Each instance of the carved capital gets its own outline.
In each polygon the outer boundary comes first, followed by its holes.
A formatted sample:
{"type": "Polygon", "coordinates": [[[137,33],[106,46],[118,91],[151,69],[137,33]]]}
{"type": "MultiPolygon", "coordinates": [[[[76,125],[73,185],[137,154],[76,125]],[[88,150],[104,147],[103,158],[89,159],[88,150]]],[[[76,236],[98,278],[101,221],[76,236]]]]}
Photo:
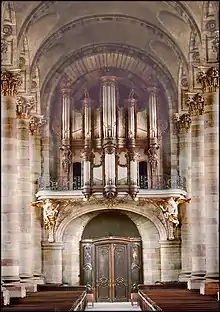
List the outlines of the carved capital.
{"type": "Polygon", "coordinates": [[[24,96],[18,96],[17,99],[16,104],[16,108],[17,118],[28,118],[30,116],[30,112],[31,110],[34,106],[34,100],[33,96],[28,96],[22,97],[24,96]]]}
{"type": "Polygon", "coordinates": [[[186,97],[187,95],[186,102],[187,107],[188,105],[189,111],[190,116],[196,116],[203,115],[204,111],[204,105],[205,101],[203,96],[201,94],[197,93],[188,93],[187,92],[186,97]]]}
{"type": "Polygon", "coordinates": [[[174,116],[174,120],[176,124],[176,127],[179,133],[184,133],[189,132],[187,131],[191,128],[190,127],[192,121],[189,113],[186,113],[182,114],[176,113],[174,116]]]}
{"type": "Polygon", "coordinates": [[[209,68],[208,70],[203,67],[200,67],[200,70],[197,77],[197,82],[201,84],[201,89],[202,87],[203,92],[216,92],[216,91],[219,86],[219,74],[218,70],[214,67],[209,68]]]}
{"type": "Polygon", "coordinates": [[[71,81],[69,77],[65,75],[62,80],[60,84],[60,90],[63,96],[66,97],[64,96],[69,96],[71,91],[71,81]]]}
{"type": "Polygon", "coordinates": [[[1,74],[1,92],[3,96],[12,96],[12,97],[16,95],[18,87],[22,84],[22,81],[20,73],[20,69],[17,70],[5,71],[4,70],[1,74]]]}
{"type": "Polygon", "coordinates": [[[140,157],[140,154],[136,152],[136,151],[132,149],[131,151],[130,149],[129,156],[129,160],[132,161],[138,161],[140,157]]]}
{"type": "Polygon", "coordinates": [[[81,158],[82,156],[83,161],[91,161],[92,157],[92,154],[90,150],[86,150],[81,153],[81,158]]]}
{"type": "Polygon", "coordinates": [[[29,130],[31,135],[37,134],[41,134],[42,128],[46,125],[47,121],[47,119],[42,115],[38,115],[40,116],[32,116],[29,120],[29,130]]]}

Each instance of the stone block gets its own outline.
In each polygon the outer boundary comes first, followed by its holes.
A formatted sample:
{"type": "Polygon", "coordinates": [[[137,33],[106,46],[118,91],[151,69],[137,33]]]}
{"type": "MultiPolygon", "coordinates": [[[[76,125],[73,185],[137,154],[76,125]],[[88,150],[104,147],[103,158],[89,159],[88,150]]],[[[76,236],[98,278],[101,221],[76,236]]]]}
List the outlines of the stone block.
{"type": "Polygon", "coordinates": [[[200,286],[200,294],[205,295],[218,295],[219,291],[219,283],[218,281],[214,282],[211,282],[203,281],[200,286]]]}

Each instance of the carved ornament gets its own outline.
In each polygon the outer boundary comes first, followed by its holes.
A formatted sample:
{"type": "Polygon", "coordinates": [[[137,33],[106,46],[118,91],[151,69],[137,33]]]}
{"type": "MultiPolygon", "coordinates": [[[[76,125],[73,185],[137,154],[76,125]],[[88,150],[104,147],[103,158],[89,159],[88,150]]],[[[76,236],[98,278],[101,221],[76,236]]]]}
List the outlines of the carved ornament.
{"type": "Polygon", "coordinates": [[[22,83],[22,81],[20,73],[20,69],[16,70],[6,71],[3,71],[1,74],[1,92],[3,96],[14,96],[17,94],[18,88],[22,83]]]}
{"type": "Polygon", "coordinates": [[[197,78],[197,82],[201,84],[202,90],[204,92],[216,92],[216,91],[219,86],[219,74],[218,70],[214,67],[212,67],[207,70],[203,70],[201,66],[201,69],[198,74],[197,78]]]}
{"type": "Polygon", "coordinates": [[[219,31],[215,31],[215,36],[212,42],[212,48],[213,52],[216,52],[217,54],[217,59],[219,62],[219,31]]]}
{"type": "Polygon", "coordinates": [[[30,114],[31,109],[33,108],[35,103],[34,102],[34,98],[32,96],[28,97],[29,96],[24,97],[22,96],[18,96],[17,98],[16,109],[16,113],[18,118],[28,118],[30,114]]]}
{"type": "Polygon", "coordinates": [[[148,150],[148,157],[149,163],[153,172],[155,171],[158,165],[159,157],[159,146],[156,141],[150,144],[150,148],[148,150]]]}
{"type": "Polygon", "coordinates": [[[41,134],[41,132],[43,128],[46,124],[47,123],[47,119],[42,115],[37,116],[37,115],[35,116],[31,116],[31,117],[29,121],[29,130],[31,135],[37,134],[41,134]]]}
{"type": "Polygon", "coordinates": [[[189,112],[190,116],[196,116],[203,115],[204,111],[204,105],[205,101],[203,96],[201,94],[197,93],[187,93],[186,105],[187,105],[189,109],[188,114],[189,112]]]}
{"type": "Polygon", "coordinates": [[[71,84],[72,82],[70,78],[66,75],[65,74],[60,84],[60,89],[63,96],[69,96],[71,91],[71,84]]]}
{"type": "Polygon", "coordinates": [[[8,49],[8,44],[7,40],[3,37],[2,39],[1,37],[1,60],[3,60],[5,54],[7,53],[8,49]]]}
{"type": "Polygon", "coordinates": [[[192,121],[189,113],[185,113],[181,114],[177,113],[174,116],[174,120],[176,124],[176,129],[177,127],[178,132],[187,133],[190,128],[191,123],[192,121]]]}

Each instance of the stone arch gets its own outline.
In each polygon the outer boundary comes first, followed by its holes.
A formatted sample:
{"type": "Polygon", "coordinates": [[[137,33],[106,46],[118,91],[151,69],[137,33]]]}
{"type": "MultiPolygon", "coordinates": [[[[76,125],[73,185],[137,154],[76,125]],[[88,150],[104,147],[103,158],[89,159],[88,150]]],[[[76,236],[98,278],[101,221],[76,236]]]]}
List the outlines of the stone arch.
{"type": "MultiPolygon", "coordinates": [[[[63,234],[63,243],[62,243],[64,247],[63,252],[62,268],[63,274],[63,282],[70,284],[77,284],[79,280],[78,276],[80,267],[79,255],[80,251],[79,244],[82,238],[82,234],[85,227],[90,221],[101,213],[109,210],[99,209],[91,212],[89,211],[82,215],[71,219],[65,228],[63,234]]],[[[160,279],[161,264],[160,255],[160,236],[157,228],[154,223],[144,216],[130,211],[124,210],[123,213],[134,223],[138,230],[142,239],[142,244],[143,252],[146,258],[143,264],[143,275],[145,283],[154,283],[160,279]],[[148,270],[150,266],[151,270],[148,270]]]]}
{"type": "MultiPolygon", "coordinates": [[[[96,212],[101,210],[108,210],[109,208],[98,206],[100,205],[89,205],[84,207],[80,207],[80,209],[71,209],[71,204],[64,208],[65,210],[66,208],[66,213],[64,213],[65,216],[59,224],[58,224],[55,235],[55,240],[59,242],[62,242],[65,230],[70,222],[77,218],[82,218],[87,214],[90,212],[96,212]]],[[[158,231],[160,238],[160,240],[166,240],[167,238],[167,234],[165,222],[164,223],[162,218],[161,220],[155,213],[152,212],[156,210],[148,209],[139,209],[139,207],[130,206],[128,207],[121,205],[116,209],[120,209],[122,211],[128,212],[132,212],[142,216],[148,219],[154,224],[158,231]]],[[[159,207],[157,213],[159,216],[160,211],[159,207]]]]}

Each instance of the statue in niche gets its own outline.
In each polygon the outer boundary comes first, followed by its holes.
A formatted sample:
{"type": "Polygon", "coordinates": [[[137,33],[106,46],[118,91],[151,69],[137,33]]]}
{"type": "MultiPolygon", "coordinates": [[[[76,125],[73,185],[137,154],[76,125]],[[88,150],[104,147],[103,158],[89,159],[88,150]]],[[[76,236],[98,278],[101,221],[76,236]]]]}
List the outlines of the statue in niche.
{"type": "Polygon", "coordinates": [[[64,172],[68,172],[69,166],[71,163],[71,159],[72,153],[69,147],[67,146],[63,146],[59,149],[62,151],[62,165],[64,172]]]}
{"type": "Polygon", "coordinates": [[[159,144],[158,146],[157,142],[153,142],[150,146],[149,150],[148,151],[149,162],[153,171],[157,168],[159,159],[159,144]]]}

